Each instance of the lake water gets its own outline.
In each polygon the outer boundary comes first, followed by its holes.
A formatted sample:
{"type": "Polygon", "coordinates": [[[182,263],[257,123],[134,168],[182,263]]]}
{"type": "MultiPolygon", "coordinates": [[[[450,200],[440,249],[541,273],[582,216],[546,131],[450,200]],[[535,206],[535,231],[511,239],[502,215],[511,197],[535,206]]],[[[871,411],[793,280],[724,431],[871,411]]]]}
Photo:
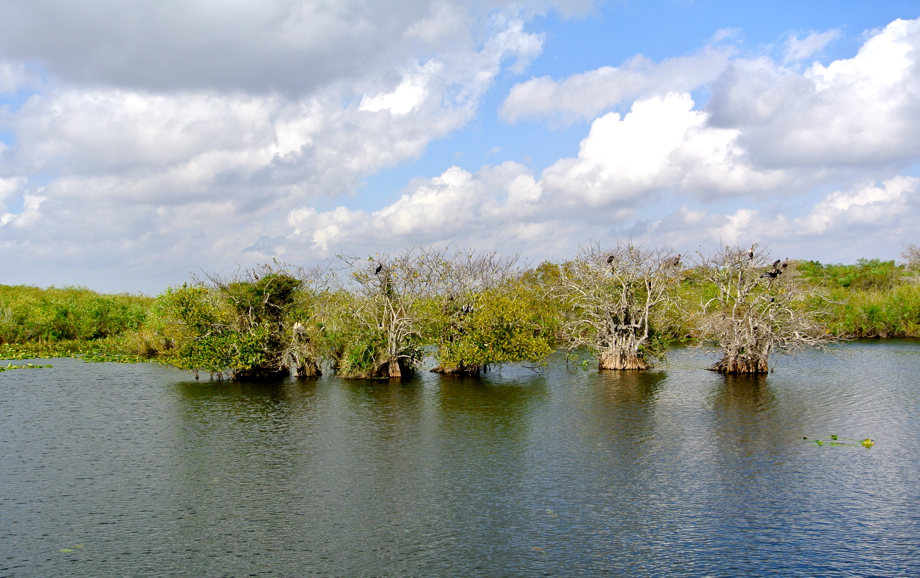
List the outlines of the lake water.
{"type": "Polygon", "coordinates": [[[675,350],[663,368],[645,373],[603,373],[568,366],[560,355],[540,375],[524,368],[506,368],[476,380],[424,374],[403,383],[324,379],[266,384],[195,381],[192,374],[154,365],[85,364],[77,360],[50,360],[54,368],[0,373],[0,577],[149,576],[920,576],[920,343],[905,340],[846,343],[827,352],[780,359],[773,374],[758,378],[730,378],[704,370],[714,358],[698,350],[675,350]],[[802,438],[830,440],[831,433],[852,445],[819,445],[802,438]],[[869,437],[877,443],[871,450],[847,441],[869,437]]]}

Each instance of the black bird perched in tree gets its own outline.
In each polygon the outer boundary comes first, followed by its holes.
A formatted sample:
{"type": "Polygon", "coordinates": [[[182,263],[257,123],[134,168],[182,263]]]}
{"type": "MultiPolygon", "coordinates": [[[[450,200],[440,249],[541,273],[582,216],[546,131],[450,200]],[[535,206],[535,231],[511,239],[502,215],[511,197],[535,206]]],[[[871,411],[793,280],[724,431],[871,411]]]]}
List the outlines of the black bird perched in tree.
{"type": "Polygon", "coordinates": [[[667,269],[671,267],[677,267],[680,263],[680,253],[678,253],[676,257],[672,257],[664,262],[664,268],[667,269]]]}
{"type": "Polygon", "coordinates": [[[378,275],[381,272],[383,267],[382,264],[380,264],[376,267],[374,275],[378,275]]]}
{"type": "Polygon", "coordinates": [[[755,245],[752,245],[748,251],[749,260],[752,260],[754,256],[754,249],[755,245]]]}
{"type": "Polygon", "coordinates": [[[771,279],[775,279],[780,273],[781,275],[781,271],[776,269],[773,269],[768,271],[761,275],[761,278],[769,277],[771,279]]]}
{"type": "Polygon", "coordinates": [[[778,269],[781,262],[780,258],[779,260],[778,258],[772,265],[774,269],[778,269]]]}
{"type": "Polygon", "coordinates": [[[610,264],[613,262],[614,258],[614,256],[610,254],[606,260],[607,263],[610,264]]]}
{"type": "Polygon", "coordinates": [[[788,264],[788,258],[787,258],[782,262],[781,269],[784,270],[785,270],[788,264]]]}

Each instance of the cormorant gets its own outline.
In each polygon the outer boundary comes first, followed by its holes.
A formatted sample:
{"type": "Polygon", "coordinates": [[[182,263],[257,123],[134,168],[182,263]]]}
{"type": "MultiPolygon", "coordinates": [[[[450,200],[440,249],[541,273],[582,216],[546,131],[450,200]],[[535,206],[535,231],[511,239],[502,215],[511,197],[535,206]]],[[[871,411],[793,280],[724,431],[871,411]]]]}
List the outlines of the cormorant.
{"type": "Polygon", "coordinates": [[[752,260],[754,256],[754,249],[755,245],[752,245],[748,251],[748,254],[749,260],[752,260]]]}
{"type": "Polygon", "coordinates": [[[776,269],[774,269],[766,272],[761,275],[761,278],[769,277],[771,279],[775,279],[780,273],[781,275],[781,271],[776,269]]]}
{"type": "Polygon", "coordinates": [[[778,258],[772,265],[774,269],[778,269],[781,262],[780,258],[779,260],[778,258]]]}
{"type": "Polygon", "coordinates": [[[379,264],[376,268],[374,274],[377,275],[380,273],[383,267],[382,264],[379,264]]]}
{"type": "Polygon", "coordinates": [[[613,262],[614,258],[614,256],[610,254],[606,260],[607,263],[610,264],[613,262]]]}
{"type": "Polygon", "coordinates": [[[781,269],[784,270],[785,270],[788,264],[788,258],[787,258],[782,262],[781,269]]]}

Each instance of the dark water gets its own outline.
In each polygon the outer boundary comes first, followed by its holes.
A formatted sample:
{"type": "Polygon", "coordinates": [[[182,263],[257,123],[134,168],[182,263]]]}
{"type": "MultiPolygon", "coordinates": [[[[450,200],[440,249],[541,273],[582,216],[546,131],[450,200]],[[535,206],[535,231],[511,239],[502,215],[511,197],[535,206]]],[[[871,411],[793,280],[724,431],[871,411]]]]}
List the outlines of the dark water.
{"type": "Polygon", "coordinates": [[[649,373],[602,374],[568,367],[559,357],[543,374],[509,368],[480,380],[453,379],[427,374],[404,384],[324,379],[271,385],[195,382],[188,374],[153,365],[84,364],[74,360],[53,360],[54,369],[12,371],[0,375],[0,576],[601,576],[920,576],[920,342],[853,342],[822,353],[781,360],[774,374],[758,379],[731,379],[703,370],[712,359],[696,351],[675,351],[666,367],[649,373]],[[874,448],[818,446],[802,439],[831,436],[876,440],[874,448]]]}

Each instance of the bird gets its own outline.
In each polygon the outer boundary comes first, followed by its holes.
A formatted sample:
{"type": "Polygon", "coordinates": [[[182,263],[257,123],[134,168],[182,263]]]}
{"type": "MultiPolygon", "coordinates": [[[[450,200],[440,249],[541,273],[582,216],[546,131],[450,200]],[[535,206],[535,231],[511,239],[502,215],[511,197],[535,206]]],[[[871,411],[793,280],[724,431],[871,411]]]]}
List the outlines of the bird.
{"type": "Polygon", "coordinates": [[[749,260],[752,260],[754,256],[754,249],[755,245],[752,245],[748,251],[748,254],[749,260]]]}
{"type": "Polygon", "coordinates": [[[610,264],[612,263],[614,259],[614,255],[609,255],[606,260],[607,263],[610,264]]]}
{"type": "Polygon", "coordinates": [[[772,265],[774,269],[778,269],[781,262],[780,258],[779,260],[778,258],[772,265]]]}
{"type": "Polygon", "coordinates": [[[379,264],[376,268],[374,274],[377,275],[381,272],[383,268],[382,264],[379,264]]]}
{"type": "Polygon", "coordinates": [[[787,258],[782,262],[781,269],[784,270],[787,268],[788,262],[788,258],[787,258]]]}
{"type": "Polygon", "coordinates": [[[781,275],[781,271],[776,269],[771,270],[767,271],[761,275],[761,278],[764,278],[768,277],[771,279],[775,279],[780,273],[781,275]]]}
{"type": "Polygon", "coordinates": [[[682,254],[677,254],[674,258],[670,259],[666,262],[666,266],[669,267],[676,267],[679,265],[681,258],[682,254]]]}

